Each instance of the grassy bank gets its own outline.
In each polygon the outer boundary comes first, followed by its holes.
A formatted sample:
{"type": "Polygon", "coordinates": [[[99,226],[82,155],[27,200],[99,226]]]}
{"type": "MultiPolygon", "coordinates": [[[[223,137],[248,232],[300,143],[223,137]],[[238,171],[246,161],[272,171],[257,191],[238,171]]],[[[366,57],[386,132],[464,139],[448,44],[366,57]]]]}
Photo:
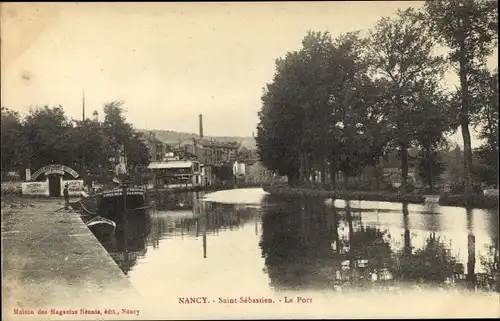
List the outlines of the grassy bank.
{"type": "Polygon", "coordinates": [[[450,206],[465,207],[487,209],[498,209],[499,205],[499,200],[498,196],[478,195],[474,195],[468,199],[465,195],[445,195],[440,197],[439,204],[445,206],[450,206]]]}
{"type": "Polygon", "coordinates": [[[335,199],[356,200],[375,201],[396,202],[419,203],[424,203],[425,197],[421,195],[409,194],[400,194],[380,191],[378,192],[372,191],[368,192],[364,191],[333,191],[298,187],[294,188],[284,185],[278,186],[264,186],[265,191],[271,194],[288,197],[302,197],[304,198],[309,197],[330,198],[335,199]]]}
{"type": "MultiPolygon", "coordinates": [[[[420,204],[425,202],[425,198],[423,195],[411,194],[402,194],[380,191],[331,191],[327,190],[302,187],[292,187],[285,185],[264,185],[264,190],[270,194],[287,197],[297,197],[302,198],[313,197],[339,199],[352,200],[377,201],[394,202],[403,202],[420,204]]],[[[498,196],[474,195],[468,199],[463,195],[444,195],[439,198],[439,204],[443,206],[450,206],[465,207],[487,209],[498,209],[499,205],[499,200],[498,196]]]]}

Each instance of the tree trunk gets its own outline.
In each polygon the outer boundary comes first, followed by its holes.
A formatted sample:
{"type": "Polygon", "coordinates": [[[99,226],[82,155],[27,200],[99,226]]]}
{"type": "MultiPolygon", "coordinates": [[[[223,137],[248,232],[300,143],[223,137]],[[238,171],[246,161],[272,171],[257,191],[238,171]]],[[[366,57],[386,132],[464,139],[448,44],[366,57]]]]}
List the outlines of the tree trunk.
{"type": "Polygon", "coordinates": [[[346,216],[348,223],[349,233],[348,231],[349,247],[348,257],[349,259],[350,275],[354,275],[354,265],[353,248],[354,246],[353,241],[354,232],[351,212],[350,205],[349,201],[347,201],[346,208],[346,216]]]}
{"type": "Polygon", "coordinates": [[[404,235],[404,248],[403,252],[406,256],[410,256],[412,251],[411,248],[411,240],[409,226],[409,216],[408,203],[403,203],[403,209],[402,207],[403,215],[404,235]]]}
{"type": "Polygon", "coordinates": [[[327,182],[327,176],[326,161],[324,160],[322,160],[321,176],[322,180],[322,184],[323,190],[326,186],[327,182]]]}
{"type": "Polygon", "coordinates": [[[288,184],[290,186],[296,186],[300,183],[299,182],[300,173],[297,173],[297,171],[293,171],[295,172],[289,173],[287,174],[288,184]]]}
{"type": "Polygon", "coordinates": [[[475,265],[476,264],[475,237],[473,233],[473,213],[472,209],[468,208],[466,209],[467,229],[468,233],[467,237],[468,249],[467,272],[467,277],[468,284],[470,289],[474,289],[476,284],[475,265]]]}
{"type": "Polygon", "coordinates": [[[305,183],[309,182],[309,165],[308,158],[305,152],[302,153],[303,165],[303,172],[304,178],[303,176],[302,182],[305,183]]]}
{"type": "Polygon", "coordinates": [[[401,193],[403,194],[407,193],[408,179],[408,151],[406,147],[407,146],[400,146],[401,150],[401,179],[402,177],[401,186],[401,193]]]}
{"type": "Polygon", "coordinates": [[[349,177],[347,173],[344,173],[344,178],[343,176],[344,184],[344,189],[347,190],[349,189],[349,177]]]}
{"type": "Polygon", "coordinates": [[[305,163],[304,159],[303,154],[301,151],[299,154],[299,174],[299,181],[302,182],[304,181],[305,175],[305,163]]]}
{"type": "Polygon", "coordinates": [[[473,173],[471,139],[469,128],[469,90],[467,78],[467,60],[465,54],[465,44],[463,38],[460,44],[459,60],[460,70],[461,98],[460,123],[464,147],[464,160],[465,184],[465,194],[468,201],[473,191],[472,189],[473,173]]]}
{"type": "Polygon", "coordinates": [[[336,170],[335,166],[332,161],[332,163],[330,165],[330,188],[331,190],[335,190],[336,188],[336,178],[335,173],[336,175],[336,170]]]}
{"type": "Polygon", "coordinates": [[[431,193],[434,193],[434,186],[433,169],[434,161],[433,156],[430,150],[428,149],[426,149],[427,161],[429,166],[429,171],[428,176],[429,174],[428,180],[429,188],[431,193]]]}

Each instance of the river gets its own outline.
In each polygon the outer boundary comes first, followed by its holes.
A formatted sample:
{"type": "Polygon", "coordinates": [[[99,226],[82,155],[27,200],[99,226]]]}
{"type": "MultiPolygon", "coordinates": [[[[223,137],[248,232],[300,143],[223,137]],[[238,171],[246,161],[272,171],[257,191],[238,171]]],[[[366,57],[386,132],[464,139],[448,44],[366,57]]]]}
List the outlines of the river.
{"type": "Polygon", "coordinates": [[[268,194],[260,189],[236,189],[204,195],[193,194],[194,200],[175,210],[163,210],[159,207],[150,211],[148,223],[138,227],[128,236],[126,244],[116,247],[105,246],[149,305],[150,315],[165,318],[208,318],[316,317],[330,318],[343,317],[392,317],[465,316],[470,313],[483,316],[500,316],[498,271],[499,218],[498,211],[444,207],[434,204],[421,205],[379,202],[282,199],[268,194]],[[199,297],[204,304],[186,304],[184,298],[199,297]],[[267,299],[274,303],[247,303],[267,299]]]}

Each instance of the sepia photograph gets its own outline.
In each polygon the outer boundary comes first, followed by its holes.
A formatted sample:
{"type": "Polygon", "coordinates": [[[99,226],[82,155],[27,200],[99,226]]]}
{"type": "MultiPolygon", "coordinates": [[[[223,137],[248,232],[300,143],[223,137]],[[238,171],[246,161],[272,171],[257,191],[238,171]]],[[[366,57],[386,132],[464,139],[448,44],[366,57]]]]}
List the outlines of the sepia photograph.
{"type": "Polygon", "coordinates": [[[427,0],[421,1],[9,2],[0,2],[1,76],[1,215],[2,320],[206,320],[261,319],[500,318],[500,267],[498,112],[498,2],[493,0],[427,0]]]}

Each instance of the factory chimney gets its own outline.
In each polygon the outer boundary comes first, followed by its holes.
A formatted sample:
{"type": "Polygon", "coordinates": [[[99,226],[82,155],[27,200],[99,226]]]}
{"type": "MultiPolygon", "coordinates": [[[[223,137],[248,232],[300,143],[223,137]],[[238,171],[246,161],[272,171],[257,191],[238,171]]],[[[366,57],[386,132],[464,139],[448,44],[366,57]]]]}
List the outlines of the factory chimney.
{"type": "Polygon", "coordinates": [[[199,134],[200,138],[203,138],[203,123],[202,114],[199,114],[199,134]]]}

